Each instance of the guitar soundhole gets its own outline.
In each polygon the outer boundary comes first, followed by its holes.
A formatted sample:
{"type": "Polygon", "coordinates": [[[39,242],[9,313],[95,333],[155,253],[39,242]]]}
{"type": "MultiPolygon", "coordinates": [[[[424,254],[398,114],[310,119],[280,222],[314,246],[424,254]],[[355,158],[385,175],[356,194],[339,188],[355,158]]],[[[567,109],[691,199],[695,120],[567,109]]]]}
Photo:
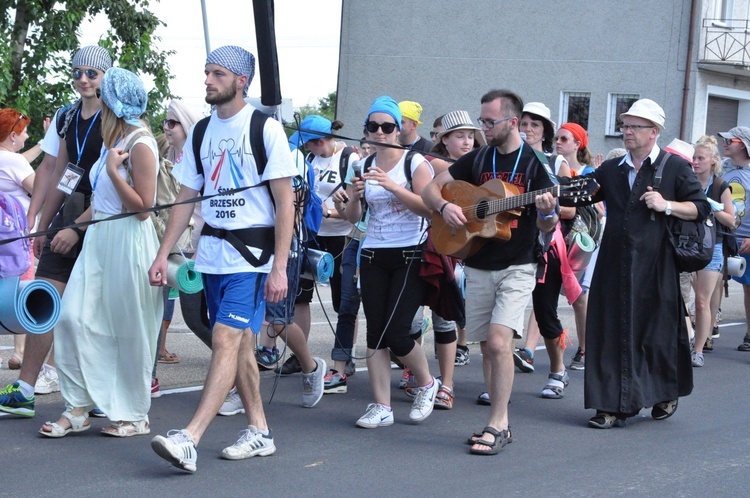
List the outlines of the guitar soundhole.
{"type": "Polygon", "coordinates": [[[483,219],[487,216],[488,210],[488,203],[485,199],[484,201],[480,201],[477,205],[476,210],[476,215],[477,219],[483,219]]]}

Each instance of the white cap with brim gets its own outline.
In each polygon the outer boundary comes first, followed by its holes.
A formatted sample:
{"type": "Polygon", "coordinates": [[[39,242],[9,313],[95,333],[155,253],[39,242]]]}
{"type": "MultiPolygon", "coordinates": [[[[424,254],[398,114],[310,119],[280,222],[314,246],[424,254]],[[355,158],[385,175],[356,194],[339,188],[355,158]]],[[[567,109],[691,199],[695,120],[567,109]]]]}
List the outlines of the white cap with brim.
{"type": "Polygon", "coordinates": [[[679,139],[674,138],[663,150],[679,156],[691,163],[693,162],[693,158],[695,151],[694,147],[690,144],[679,139]]]}
{"type": "Polygon", "coordinates": [[[723,132],[717,133],[718,137],[729,139],[736,138],[741,139],[747,150],[748,156],[750,156],[750,128],[743,126],[739,126],[731,129],[727,132],[723,132]]]}
{"type": "Polygon", "coordinates": [[[655,102],[649,99],[640,99],[632,104],[630,108],[627,112],[620,114],[620,119],[626,116],[630,116],[645,119],[653,123],[660,131],[664,130],[665,120],[665,114],[663,109],[655,102]]]}

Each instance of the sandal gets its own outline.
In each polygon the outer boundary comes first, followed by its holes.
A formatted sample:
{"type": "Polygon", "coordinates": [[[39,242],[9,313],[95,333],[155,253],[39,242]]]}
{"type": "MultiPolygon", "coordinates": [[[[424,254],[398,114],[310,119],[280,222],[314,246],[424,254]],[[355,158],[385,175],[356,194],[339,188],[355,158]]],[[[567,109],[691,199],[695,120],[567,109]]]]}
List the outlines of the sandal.
{"type": "Polygon", "coordinates": [[[138,421],[121,421],[113,422],[109,425],[101,429],[101,434],[116,437],[127,437],[150,434],[150,428],[148,420],[140,420],[138,421]]]}
{"type": "Polygon", "coordinates": [[[16,353],[14,353],[11,358],[7,361],[7,365],[10,370],[17,370],[21,368],[23,361],[23,356],[16,353]]]}
{"type": "Polygon", "coordinates": [[[176,354],[165,351],[165,353],[158,354],[157,362],[167,364],[172,364],[179,363],[181,358],[176,354]]]}
{"type": "Polygon", "coordinates": [[[483,429],[483,433],[479,435],[481,439],[477,439],[470,450],[470,454],[485,455],[496,455],[503,447],[509,443],[509,429],[499,431],[492,427],[488,426],[483,429]],[[481,438],[485,432],[494,436],[494,440],[491,442],[481,438]],[[481,445],[489,447],[491,449],[477,449],[473,447],[476,445],[481,445]]]}
{"type": "MultiPolygon", "coordinates": [[[[467,439],[466,444],[471,445],[477,444],[475,443],[482,438],[483,434],[482,432],[478,433],[474,433],[467,439]]],[[[507,430],[508,434],[507,435],[507,445],[513,442],[511,429],[509,425],[507,430]]]]}
{"type": "Polygon", "coordinates": [[[625,427],[625,419],[618,415],[612,414],[605,412],[597,412],[597,414],[589,420],[588,424],[590,427],[602,429],[609,429],[613,427],[625,427]]]}
{"type": "Polygon", "coordinates": [[[651,414],[654,420],[663,420],[672,416],[676,411],[678,404],[678,399],[658,403],[653,406],[651,414]]]}
{"type": "Polygon", "coordinates": [[[490,406],[491,404],[490,398],[488,392],[483,392],[478,396],[477,400],[477,404],[486,406],[490,406]]]}
{"type": "Polygon", "coordinates": [[[88,412],[80,416],[73,416],[70,411],[64,411],[61,416],[70,421],[71,426],[67,428],[63,427],[56,422],[54,423],[48,421],[44,425],[51,427],[53,431],[45,431],[44,426],[40,428],[39,433],[45,436],[55,438],[63,437],[72,432],[82,432],[90,429],[90,424],[85,424],[89,417],[88,412]]]}
{"type": "Polygon", "coordinates": [[[542,391],[541,396],[548,399],[560,399],[564,397],[564,389],[569,385],[569,376],[566,370],[562,375],[554,373],[550,373],[548,376],[549,381],[542,391]]]}
{"type": "Polygon", "coordinates": [[[441,386],[436,396],[434,407],[440,409],[449,410],[453,408],[454,400],[454,393],[452,389],[445,386],[441,386]]]}

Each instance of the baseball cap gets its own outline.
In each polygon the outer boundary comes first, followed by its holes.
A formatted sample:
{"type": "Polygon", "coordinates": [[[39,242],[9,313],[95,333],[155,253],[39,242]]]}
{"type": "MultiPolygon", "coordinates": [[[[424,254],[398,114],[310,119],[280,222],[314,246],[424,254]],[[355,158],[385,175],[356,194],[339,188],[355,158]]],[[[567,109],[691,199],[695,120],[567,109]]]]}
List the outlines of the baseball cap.
{"type": "Polygon", "coordinates": [[[731,129],[727,132],[721,132],[716,134],[720,137],[729,139],[734,138],[741,139],[746,148],[749,156],[750,156],[750,128],[743,126],[739,126],[731,129]]]}

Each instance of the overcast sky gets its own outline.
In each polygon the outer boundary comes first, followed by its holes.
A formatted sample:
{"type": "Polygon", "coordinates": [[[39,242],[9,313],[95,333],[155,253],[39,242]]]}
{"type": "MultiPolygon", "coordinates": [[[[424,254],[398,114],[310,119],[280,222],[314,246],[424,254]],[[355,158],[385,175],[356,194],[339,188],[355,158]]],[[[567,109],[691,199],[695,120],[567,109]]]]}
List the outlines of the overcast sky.
{"type": "MultiPolygon", "coordinates": [[[[341,0],[275,0],[275,21],[282,97],[292,98],[295,108],[309,103],[316,104],[318,99],[336,90],[341,16],[341,0]]],[[[188,105],[202,111],[206,110],[203,72],[206,55],[200,0],[152,0],[150,9],[168,25],[156,31],[162,40],[157,46],[163,50],[173,50],[177,52],[168,59],[174,78],[170,85],[173,94],[185,100],[188,105]]],[[[257,55],[252,0],[206,0],[211,48],[227,45],[239,45],[257,55]]],[[[82,27],[81,45],[95,44],[107,29],[106,19],[102,16],[82,27]]],[[[260,81],[256,67],[256,75],[249,91],[251,97],[260,97],[260,81]]]]}

